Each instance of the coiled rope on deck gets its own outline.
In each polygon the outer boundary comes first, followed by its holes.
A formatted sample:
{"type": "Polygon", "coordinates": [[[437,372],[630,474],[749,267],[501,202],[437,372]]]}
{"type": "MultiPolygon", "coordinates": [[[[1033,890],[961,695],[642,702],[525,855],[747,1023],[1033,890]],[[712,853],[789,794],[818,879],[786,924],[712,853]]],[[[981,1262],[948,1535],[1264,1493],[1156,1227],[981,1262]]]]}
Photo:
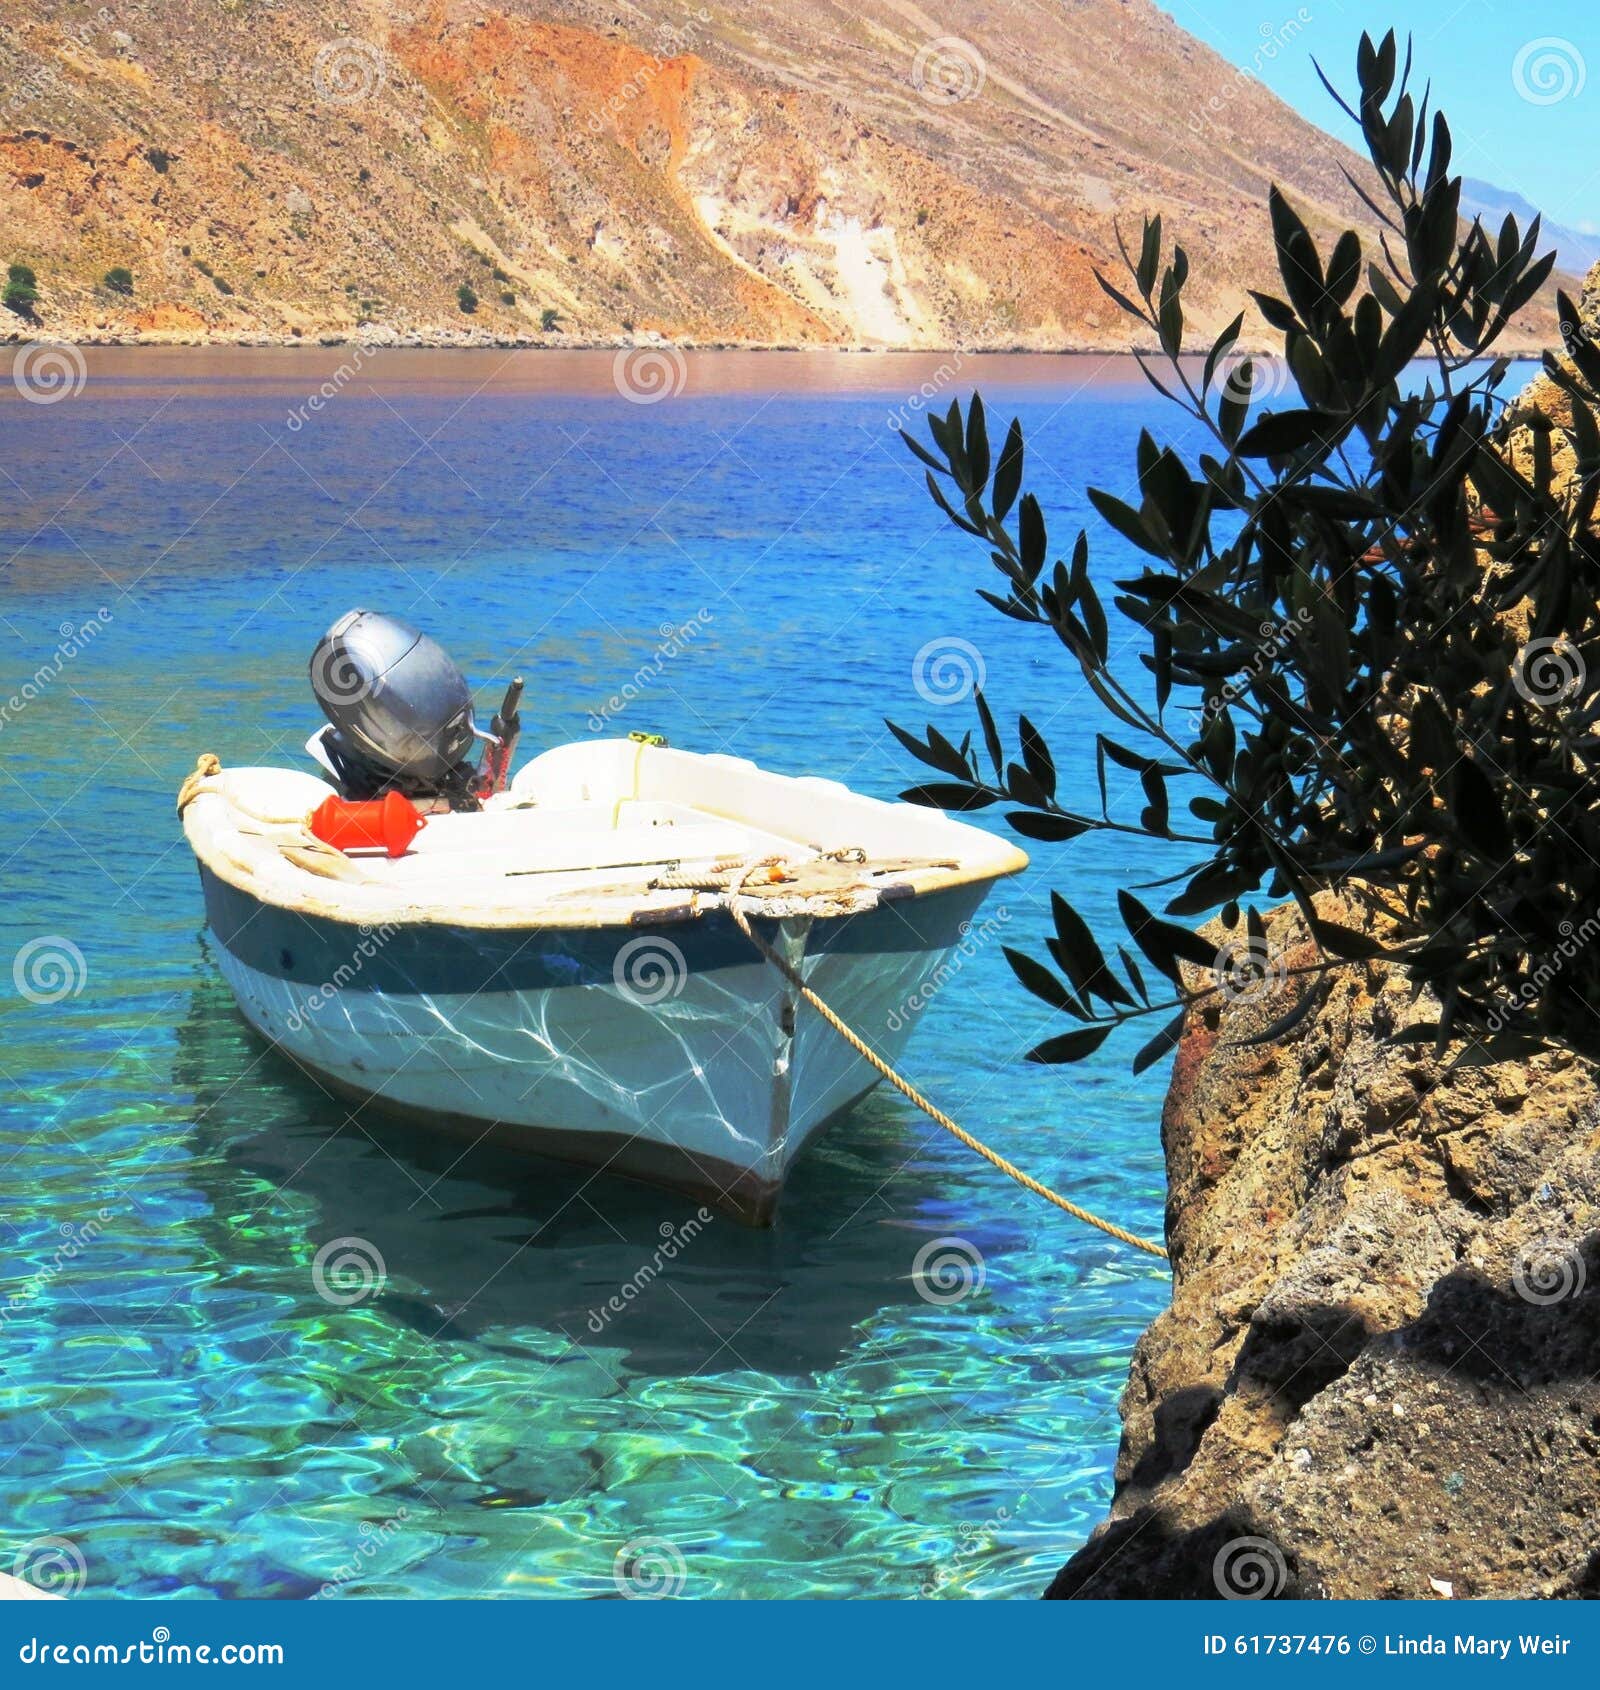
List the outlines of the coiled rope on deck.
{"type": "Polygon", "coordinates": [[[1073,1202],[1031,1176],[948,1117],[864,1041],[807,984],[796,968],[775,952],[754,929],[747,915],[738,906],[738,896],[747,878],[759,870],[774,868],[784,860],[776,856],[749,863],[729,880],[726,893],[727,907],[737,927],[828,1025],[905,1098],[970,1149],[1026,1189],[1079,1220],[1133,1248],[1167,1261],[1169,1253],[1160,1244],[1123,1228],[1073,1202]]]}
{"type": "Polygon", "coordinates": [[[187,807],[203,789],[203,783],[221,772],[222,766],[217,754],[206,752],[198,757],[195,768],[184,780],[180,787],[176,802],[177,811],[181,815],[187,807]]]}

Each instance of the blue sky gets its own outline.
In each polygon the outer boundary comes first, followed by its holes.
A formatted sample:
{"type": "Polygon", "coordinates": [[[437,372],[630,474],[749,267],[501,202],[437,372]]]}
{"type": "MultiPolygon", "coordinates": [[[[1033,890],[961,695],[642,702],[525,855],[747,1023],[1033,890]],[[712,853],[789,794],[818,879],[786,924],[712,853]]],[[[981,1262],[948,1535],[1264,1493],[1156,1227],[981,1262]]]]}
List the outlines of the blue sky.
{"type": "Polygon", "coordinates": [[[1351,126],[1323,89],[1310,62],[1314,54],[1343,93],[1353,87],[1355,48],[1364,27],[1377,39],[1388,26],[1414,37],[1416,68],[1432,86],[1450,121],[1459,171],[1523,194],[1555,221],[1589,232],[1600,231],[1600,0],[1366,0],[1157,0],[1183,27],[1235,63],[1255,70],[1280,97],[1327,130],[1360,147],[1351,126]],[[1261,47],[1296,19],[1289,44],[1268,59],[1261,47]]]}

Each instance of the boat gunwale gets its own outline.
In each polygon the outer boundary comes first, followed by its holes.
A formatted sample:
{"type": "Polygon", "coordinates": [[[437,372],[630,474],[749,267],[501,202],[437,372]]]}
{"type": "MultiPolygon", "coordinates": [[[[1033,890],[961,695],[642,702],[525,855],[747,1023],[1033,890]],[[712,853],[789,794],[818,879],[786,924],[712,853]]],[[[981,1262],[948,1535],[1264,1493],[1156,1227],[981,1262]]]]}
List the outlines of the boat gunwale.
{"type": "MultiPolygon", "coordinates": [[[[560,904],[449,906],[407,898],[402,888],[384,886],[381,881],[327,881],[290,862],[274,847],[274,860],[307,881],[304,891],[292,897],[269,885],[225,849],[222,838],[200,836],[199,805],[213,799],[224,803],[233,818],[241,813],[224,791],[203,789],[190,802],[183,815],[183,832],[197,862],[238,892],[285,913],[309,915],[360,930],[390,925],[494,931],[555,930],[628,932],[655,926],[676,926],[727,913],[727,898],[720,894],[646,890],[630,905],[560,904]],[[353,910],[347,893],[373,894],[373,908],[353,910]],[[338,899],[319,894],[324,887],[341,886],[347,895],[338,899]],[[676,901],[649,902],[650,896],[676,901]]],[[[903,871],[891,883],[897,900],[915,899],[1009,877],[1028,867],[1028,854],[996,836],[934,811],[903,804],[897,807],[940,818],[990,844],[1000,860],[952,868],[932,867],[903,871]]],[[[866,909],[768,910],[753,896],[742,903],[747,914],[761,920],[847,918],[866,909]]],[[[234,824],[234,837],[259,837],[234,824]]],[[[884,886],[872,907],[883,904],[884,886]]],[[[815,900],[823,904],[828,894],[818,893],[815,900]]],[[[883,802],[852,793],[864,802],[883,802]]]]}

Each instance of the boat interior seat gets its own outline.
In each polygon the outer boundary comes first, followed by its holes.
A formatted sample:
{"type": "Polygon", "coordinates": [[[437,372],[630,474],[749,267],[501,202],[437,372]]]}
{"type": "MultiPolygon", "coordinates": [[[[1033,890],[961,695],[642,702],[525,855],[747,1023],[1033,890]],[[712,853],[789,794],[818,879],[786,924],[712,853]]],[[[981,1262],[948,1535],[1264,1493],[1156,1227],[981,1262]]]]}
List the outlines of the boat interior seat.
{"type": "Polygon", "coordinates": [[[801,843],[730,818],[712,817],[682,804],[625,800],[609,804],[588,803],[565,809],[552,808],[489,810],[483,813],[431,817],[405,857],[391,861],[363,859],[381,877],[408,884],[459,875],[466,864],[478,879],[555,878],[564,874],[580,878],[635,868],[651,873],[677,863],[706,863],[727,857],[806,852],[801,843]]]}
{"type": "MultiPolygon", "coordinates": [[[[447,890],[472,902],[491,885],[525,880],[527,894],[574,889],[598,877],[610,880],[637,868],[643,881],[673,865],[700,865],[723,859],[777,854],[811,856],[820,848],[815,842],[758,826],[741,817],[715,814],[675,799],[627,797],[600,781],[589,787],[558,789],[542,801],[530,803],[525,790],[491,802],[483,811],[431,815],[404,856],[390,860],[375,852],[357,854],[364,878],[399,884],[420,895],[424,889],[447,890]]],[[[280,827],[301,822],[330,793],[320,778],[294,770],[240,767],[215,777],[247,832],[257,823],[280,827]]]]}

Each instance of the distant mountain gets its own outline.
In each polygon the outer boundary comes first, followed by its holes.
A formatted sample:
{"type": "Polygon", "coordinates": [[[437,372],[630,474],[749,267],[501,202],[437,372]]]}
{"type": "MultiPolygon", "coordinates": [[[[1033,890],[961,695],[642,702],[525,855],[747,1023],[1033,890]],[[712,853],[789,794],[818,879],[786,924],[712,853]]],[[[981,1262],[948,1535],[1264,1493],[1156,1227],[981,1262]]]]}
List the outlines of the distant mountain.
{"type": "MultiPolygon", "coordinates": [[[[682,341],[898,347],[1123,348],[1129,327],[1094,284],[1094,267],[1116,268],[1115,222],[1136,233],[1141,212],[1158,209],[1194,259],[1188,314],[1197,340],[1247,305],[1246,287],[1275,283],[1263,196],[1279,181],[1323,238],[1371,221],[1340,172],[1363,164],[1144,0],[964,0],[752,0],[700,6],[617,0],[226,0],[179,6],[168,0],[0,0],[0,262],[24,262],[38,274],[40,328],[0,315],[0,333],[213,340],[321,338],[625,340],[654,333],[682,341]]],[[[1554,313],[1540,300],[1519,325],[1526,345],[1548,337],[1554,313]]]]}
{"type": "MultiPolygon", "coordinates": [[[[1520,194],[1471,178],[1463,178],[1461,211],[1464,217],[1481,216],[1492,234],[1508,213],[1516,217],[1520,227],[1525,228],[1539,209],[1520,194]]],[[[1571,276],[1582,277],[1600,260],[1600,235],[1588,234],[1546,220],[1540,225],[1544,248],[1554,247],[1558,254],[1558,268],[1571,276]]]]}

